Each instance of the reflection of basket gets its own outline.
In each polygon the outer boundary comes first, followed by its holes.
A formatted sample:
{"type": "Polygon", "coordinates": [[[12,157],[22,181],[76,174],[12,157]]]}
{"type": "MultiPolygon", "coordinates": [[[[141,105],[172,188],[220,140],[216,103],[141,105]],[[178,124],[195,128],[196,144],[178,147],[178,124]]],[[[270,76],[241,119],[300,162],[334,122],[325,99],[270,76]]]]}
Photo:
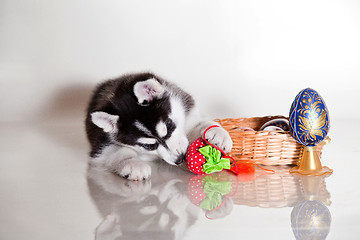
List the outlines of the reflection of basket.
{"type": "MultiPolygon", "coordinates": [[[[289,131],[258,131],[263,124],[270,120],[277,118],[286,118],[282,116],[269,116],[265,117],[245,118],[237,118],[217,119],[216,121],[220,123],[229,133],[233,141],[233,148],[229,155],[233,157],[237,161],[242,161],[240,160],[248,161],[250,160],[258,164],[269,165],[282,165],[297,164],[301,153],[302,145],[296,142],[292,136],[291,136],[289,131]],[[243,127],[251,128],[256,131],[245,131],[243,127]]],[[[321,155],[322,146],[319,143],[318,148],[319,155],[321,155]]]]}
{"type": "MultiPolygon", "coordinates": [[[[237,189],[235,195],[231,197],[236,205],[244,205],[252,207],[275,208],[288,207],[292,207],[296,205],[296,203],[306,200],[303,187],[300,178],[289,173],[289,166],[272,166],[267,168],[275,170],[275,174],[264,173],[260,171],[260,175],[256,176],[253,181],[239,181],[237,184],[233,182],[232,186],[236,186],[237,189]]],[[[320,182],[319,191],[316,197],[327,205],[330,205],[330,194],[326,188],[326,184],[323,177],[323,181],[320,182]]]]}

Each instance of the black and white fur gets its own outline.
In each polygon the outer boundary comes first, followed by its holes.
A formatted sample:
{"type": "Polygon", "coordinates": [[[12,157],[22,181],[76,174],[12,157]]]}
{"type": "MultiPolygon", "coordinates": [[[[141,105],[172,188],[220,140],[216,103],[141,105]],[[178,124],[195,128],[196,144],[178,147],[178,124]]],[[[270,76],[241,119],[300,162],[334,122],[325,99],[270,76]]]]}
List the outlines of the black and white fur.
{"type": "MultiPolygon", "coordinates": [[[[86,120],[86,131],[91,146],[90,161],[92,165],[104,168],[131,180],[143,180],[149,178],[151,174],[151,169],[146,161],[157,159],[162,159],[171,165],[178,165],[182,163],[189,143],[202,135],[207,127],[219,124],[201,117],[191,96],[178,87],[151,73],[127,74],[117,79],[105,81],[96,88],[89,104],[86,120]]],[[[232,147],[232,142],[228,133],[222,127],[210,129],[206,134],[207,140],[221,148],[226,152],[230,151],[232,147]]]]}

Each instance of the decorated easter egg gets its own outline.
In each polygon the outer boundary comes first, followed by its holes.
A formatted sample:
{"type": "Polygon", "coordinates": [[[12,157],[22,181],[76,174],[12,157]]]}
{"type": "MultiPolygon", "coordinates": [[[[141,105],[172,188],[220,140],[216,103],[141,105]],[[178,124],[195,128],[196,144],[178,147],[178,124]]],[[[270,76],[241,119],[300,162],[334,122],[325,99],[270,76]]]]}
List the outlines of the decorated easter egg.
{"type": "Polygon", "coordinates": [[[273,131],[289,131],[289,122],[287,119],[281,118],[275,118],[277,119],[273,119],[265,123],[260,129],[260,131],[266,130],[273,131]]]}
{"type": "Polygon", "coordinates": [[[324,101],[317,91],[310,88],[306,88],[299,92],[292,104],[289,115],[289,120],[290,132],[296,141],[303,145],[311,147],[316,145],[322,141],[327,135],[329,128],[329,117],[328,110],[326,106],[324,101]]]}

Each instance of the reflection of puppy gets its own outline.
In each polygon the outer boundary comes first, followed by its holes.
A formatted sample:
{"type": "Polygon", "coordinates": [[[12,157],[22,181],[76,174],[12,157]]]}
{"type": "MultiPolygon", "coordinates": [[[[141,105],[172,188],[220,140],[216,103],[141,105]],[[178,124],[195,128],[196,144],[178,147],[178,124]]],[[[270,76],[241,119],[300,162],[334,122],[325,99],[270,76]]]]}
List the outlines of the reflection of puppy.
{"type": "MultiPolygon", "coordinates": [[[[91,146],[91,164],[102,167],[131,180],[143,180],[150,177],[151,169],[145,162],[152,159],[160,158],[173,165],[177,165],[183,162],[188,143],[201,136],[206,128],[217,123],[203,119],[197,111],[193,98],[181,89],[150,73],[140,73],[142,74],[126,75],[117,79],[107,81],[101,84],[96,88],[89,105],[86,120],[86,130],[91,146]]],[[[212,128],[207,133],[205,137],[213,144],[217,145],[226,152],[231,150],[232,142],[228,133],[222,128],[212,128]]]]}
{"type": "Polygon", "coordinates": [[[181,169],[154,163],[149,163],[157,177],[143,181],[130,181],[98,168],[93,167],[89,167],[88,174],[88,185],[90,194],[103,218],[103,220],[96,229],[96,240],[134,239],[149,239],[149,234],[155,239],[164,239],[168,240],[175,239],[181,239],[187,231],[195,222],[200,209],[190,203],[186,195],[186,187],[188,179],[194,175],[184,173],[181,169]]]}

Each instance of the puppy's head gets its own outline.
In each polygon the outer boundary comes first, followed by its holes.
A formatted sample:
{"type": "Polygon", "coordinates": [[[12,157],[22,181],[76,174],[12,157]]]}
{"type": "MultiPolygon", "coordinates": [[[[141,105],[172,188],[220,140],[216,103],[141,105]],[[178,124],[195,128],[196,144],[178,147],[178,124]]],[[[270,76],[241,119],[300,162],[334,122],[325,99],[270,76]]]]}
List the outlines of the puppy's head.
{"type": "Polygon", "coordinates": [[[155,155],[160,157],[170,164],[179,164],[183,162],[188,143],[185,131],[185,107],[180,99],[168,91],[163,81],[158,79],[153,75],[135,79],[133,79],[130,83],[120,84],[107,104],[102,111],[96,111],[91,113],[91,121],[98,127],[108,134],[114,143],[127,146],[134,149],[138,152],[140,157],[145,157],[149,155],[155,155]]]}

